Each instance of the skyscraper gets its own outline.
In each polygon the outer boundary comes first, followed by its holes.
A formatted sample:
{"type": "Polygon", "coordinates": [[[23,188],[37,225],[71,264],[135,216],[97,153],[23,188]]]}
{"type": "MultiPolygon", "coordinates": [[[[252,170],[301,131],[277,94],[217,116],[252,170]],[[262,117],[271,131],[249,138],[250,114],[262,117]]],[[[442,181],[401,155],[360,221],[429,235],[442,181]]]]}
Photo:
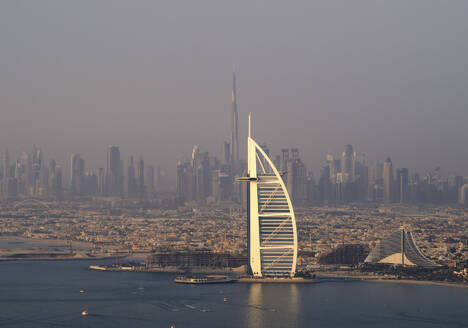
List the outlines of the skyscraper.
{"type": "Polygon", "coordinates": [[[179,161],[177,165],[177,193],[182,197],[184,201],[189,202],[195,200],[194,189],[194,181],[193,170],[192,166],[190,162],[183,162],[179,161]]]}
{"type": "Polygon", "coordinates": [[[385,203],[389,203],[393,202],[394,199],[393,194],[393,171],[392,162],[389,156],[385,161],[384,163],[383,170],[383,181],[384,197],[384,201],[385,203]]]}
{"type": "Polygon", "coordinates": [[[398,196],[398,200],[400,203],[404,203],[408,202],[409,198],[408,191],[408,186],[409,182],[408,177],[408,170],[407,168],[397,169],[397,181],[398,190],[397,188],[398,196]]]}
{"type": "Polygon", "coordinates": [[[79,154],[72,154],[71,157],[70,177],[72,194],[77,195],[81,195],[84,190],[84,179],[85,165],[84,161],[79,154]]]}
{"type": "Polygon", "coordinates": [[[62,169],[60,166],[56,166],[54,172],[54,192],[57,197],[60,197],[62,194],[62,169]]]}
{"type": "Polygon", "coordinates": [[[139,198],[143,198],[145,195],[145,189],[144,168],[144,163],[143,156],[140,156],[138,163],[137,171],[138,181],[138,196],[139,198]]]}
{"type": "Polygon", "coordinates": [[[134,165],[133,156],[130,156],[130,158],[127,164],[127,172],[126,179],[127,177],[126,185],[127,197],[128,197],[132,198],[136,196],[137,192],[136,180],[135,175],[135,169],[134,165]]]}
{"type": "Polygon", "coordinates": [[[6,149],[3,155],[2,161],[3,177],[4,180],[9,177],[10,166],[9,161],[9,154],[8,149],[6,149]]]}
{"type": "Polygon", "coordinates": [[[248,176],[238,180],[248,182],[248,215],[247,219],[248,231],[248,240],[249,272],[255,277],[291,277],[295,275],[297,255],[297,233],[294,213],[289,195],[281,176],[272,162],[265,152],[251,137],[249,115],[248,158],[248,176]]]}
{"type": "Polygon", "coordinates": [[[102,196],[105,195],[105,173],[104,168],[99,168],[98,171],[98,191],[97,189],[98,194],[102,196]]]}
{"type": "Polygon", "coordinates": [[[341,173],[346,177],[342,178],[346,181],[352,181],[354,178],[354,156],[353,149],[352,145],[349,144],[345,146],[345,150],[342,154],[341,167],[341,173]]]}
{"type": "MultiPolygon", "coordinates": [[[[145,177],[146,181],[145,185],[147,186],[147,190],[148,194],[152,197],[153,193],[156,191],[155,186],[155,169],[153,165],[150,165],[146,167],[146,173],[145,177]]],[[[158,164],[158,166],[157,172],[160,177],[160,167],[158,164]]],[[[159,176],[158,180],[160,180],[160,178],[159,176]]]]}
{"type": "Polygon", "coordinates": [[[121,167],[120,152],[119,147],[113,146],[109,146],[107,154],[106,179],[107,194],[112,196],[116,196],[121,195],[121,167]]]}
{"type": "Polygon", "coordinates": [[[466,206],[468,206],[468,184],[465,184],[461,186],[459,190],[459,204],[466,206]]]}
{"type": "Polygon", "coordinates": [[[22,152],[20,161],[24,171],[24,177],[25,181],[24,182],[25,186],[24,186],[26,194],[27,193],[29,193],[29,188],[33,182],[33,177],[32,164],[31,155],[26,152],[22,152]]]}
{"type": "Polygon", "coordinates": [[[43,167],[40,169],[39,176],[39,182],[38,180],[39,186],[38,191],[38,195],[44,197],[48,197],[49,195],[50,190],[49,179],[49,168],[43,167]]]}
{"type": "MultiPolygon", "coordinates": [[[[285,174],[286,179],[285,183],[287,187],[290,196],[294,204],[302,203],[306,200],[307,190],[307,169],[304,163],[300,160],[299,152],[297,148],[292,148],[290,153],[291,157],[286,160],[285,168],[286,176],[285,174]]],[[[283,154],[288,154],[287,149],[282,151],[283,154]]]]}
{"type": "Polygon", "coordinates": [[[225,141],[223,145],[223,153],[222,157],[223,161],[222,164],[227,165],[231,164],[230,143],[226,141],[225,141]]]}
{"type": "Polygon", "coordinates": [[[231,158],[232,166],[234,170],[234,173],[237,173],[239,162],[239,154],[238,131],[238,113],[237,106],[236,83],[236,77],[233,71],[233,78],[232,101],[232,130],[230,146],[231,148],[231,158]]]}

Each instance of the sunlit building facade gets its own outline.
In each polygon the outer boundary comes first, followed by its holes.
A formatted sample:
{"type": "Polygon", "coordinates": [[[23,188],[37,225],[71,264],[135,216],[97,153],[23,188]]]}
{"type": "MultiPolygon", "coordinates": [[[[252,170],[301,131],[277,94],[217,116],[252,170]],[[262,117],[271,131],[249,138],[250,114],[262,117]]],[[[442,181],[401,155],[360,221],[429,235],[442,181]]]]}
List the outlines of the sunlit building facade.
{"type": "Polygon", "coordinates": [[[248,176],[240,180],[248,182],[248,237],[249,271],[255,277],[293,277],[296,271],[297,249],[297,233],[294,212],[289,194],[281,176],[264,150],[250,137],[250,117],[249,120],[248,155],[248,176]]]}

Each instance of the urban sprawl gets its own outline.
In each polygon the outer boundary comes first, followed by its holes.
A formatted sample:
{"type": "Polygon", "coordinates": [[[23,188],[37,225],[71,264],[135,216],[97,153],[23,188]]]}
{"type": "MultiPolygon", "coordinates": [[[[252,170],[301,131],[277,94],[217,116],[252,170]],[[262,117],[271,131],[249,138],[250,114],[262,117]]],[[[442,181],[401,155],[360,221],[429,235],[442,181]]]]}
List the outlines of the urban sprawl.
{"type": "MultiPolygon", "coordinates": [[[[242,256],[247,254],[246,220],[247,186],[238,182],[238,178],[246,175],[246,163],[239,157],[238,117],[234,78],[232,112],[232,128],[230,140],[223,143],[222,157],[218,159],[194,145],[190,160],[177,162],[176,185],[171,189],[159,166],[146,165],[143,158],[123,160],[118,146],[108,147],[105,168],[87,169],[82,154],[71,154],[69,178],[66,184],[62,167],[52,160],[46,164],[42,150],[34,145],[32,151],[11,157],[7,149],[1,155],[0,186],[0,237],[67,241],[72,249],[74,242],[89,242],[88,254],[105,254],[129,252],[184,252],[205,251],[242,256]]],[[[295,208],[298,233],[298,266],[317,265],[329,253],[346,245],[355,245],[356,249],[368,252],[380,239],[404,226],[409,226],[417,239],[418,246],[425,255],[438,263],[444,264],[468,261],[468,178],[461,176],[443,176],[438,168],[424,175],[412,174],[405,168],[394,168],[391,159],[371,164],[366,163],[364,155],[354,151],[352,145],[347,145],[340,156],[328,155],[318,177],[314,176],[303,161],[297,148],[284,149],[276,156],[271,156],[267,145],[260,145],[265,153],[270,156],[281,174],[295,208]]]]}

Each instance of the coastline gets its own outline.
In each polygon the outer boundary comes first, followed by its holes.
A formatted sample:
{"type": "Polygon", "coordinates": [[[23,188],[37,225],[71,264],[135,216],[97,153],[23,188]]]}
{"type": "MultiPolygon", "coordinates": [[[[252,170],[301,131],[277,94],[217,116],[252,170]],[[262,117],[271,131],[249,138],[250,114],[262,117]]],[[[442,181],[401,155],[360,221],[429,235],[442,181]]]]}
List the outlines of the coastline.
{"type": "MultiPolygon", "coordinates": [[[[19,257],[0,257],[0,264],[1,262],[22,261],[84,261],[88,260],[92,261],[97,260],[101,260],[112,259],[116,257],[114,256],[105,256],[87,257],[53,256],[48,256],[50,257],[44,256],[46,257],[27,257],[23,258],[19,257]]],[[[121,256],[123,257],[118,257],[120,258],[124,258],[127,256],[121,256]]]]}
{"type": "MultiPolygon", "coordinates": [[[[92,243],[77,241],[72,242],[74,250],[72,254],[61,249],[67,247],[68,240],[54,239],[47,239],[29,238],[18,236],[0,236],[0,242],[5,243],[0,249],[0,263],[11,261],[86,261],[103,260],[115,258],[116,254],[103,253],[91,255],[87,252],[92,248],[92,243]]],[[[449,287],[468,288],[468,283],[458,282],[438,281],[403,279],[397,279],[391,276],[380,276],[363,274],[359,272],[347,271],[318,271],[314,272],[318,279],[306,279],[302,278],[284,279],[258,279],[243,277],[237,279],[237,282],[244,283],[313,283],[342,280],[350,280],[393,283],[411,284],[420,285],[433,285],[449,287]]],[[[140,267],[135,267],[132,269],[107,268],[103,271],[111,272],[122,271],[128,272],[167,273],[183,273],[187,270],[177,267],[155,268],[148,269],[140,267]]],[[[239,269],[234,268],[226,269],[215,269],[195,268],[190,271],[199,274],[221,273],[226,274],[241,273],[239,269]]],[[[118,258],[125,258],[129,254],[121,254],[118,258]]]]}
{"type": "Polygon", "coordinates": [[[317,278],[321,279],[336,280],[343,280],[366,281],[375,282],[398,283],[406,284],[429,285],[435,285],[449,287],[468,288],[468,283],[457,282],[437,281],[422,280],[402,279],[396,279],[393,277],[380,277],[372,275],[355,275],[347,273],[342,272],[338,273],[334,272],[316,272],[317,278]]]}
{"type": "Polygon", "coordinates": [[[261,283],[282,284],[293,284],[300,283],[298,284],[311,283],[317,283],[321,281],[318,279],[295,278],[253,278],[243,277],[236,279],[236,282],[241,283],[261,283]]]}
{"type": "Polygon", "coordinates": [[[368,281],[377,282],[402,283],[405,284],[430,285],[435,285],[447,287],[449,287],[468,288],[468,284],[465,283],[455,282],[431,281],[421,280],[401,279],[402,280],[392,279],[367,279],[368,281]]]}
{"type": "MultiPolygon", "coordinates": [[[[21,236],[0,236],[0,262],[11,261],[54,261],[77,260],[103,260],[115,257],[115,254],[102,253],[98,253],[91,255],[89,253],[92,248],[92,243],[81,241],[72,241],[73,252],[66,250],[69,246],[69,241],[61,239],[51,239],[29,238],[21,236]]],[[[123,257],[127,255],[126,253],[123,257]]]]}
{"type": "MultiPolygon", "coordinates": [[[[129,272],[152,273],[164,273],[183,274],[187,272],[187,269],[178,267],[151,268],[147,268],[143,266],[117,266],[97,265],[93,265],[88,267],[88,269],[92,270],[108,272],[129,272]]],[[[239,271],[236,271],[236,268],[222,268],[216,269],[195,267],[190,269],[190,274],[232,274],[239,273],[239,271]]]]}
{"type": "MultiPolygon", "coordinates": [[[[5,241],[13,245],[17,245],[17,242],[28,244],[26,243],[34,243],[39,244],[43,246],[61,246],[69,242],[68,240],[60,239],[49,239],[35,238],[31,238],[20,236],[0,236],[0,241],[5,241]]],[[[72,243],[75,247],[77,246],[80,248],[88,248],[92,247],[92,243],[84,241],[72,241],[72,243]]]]}

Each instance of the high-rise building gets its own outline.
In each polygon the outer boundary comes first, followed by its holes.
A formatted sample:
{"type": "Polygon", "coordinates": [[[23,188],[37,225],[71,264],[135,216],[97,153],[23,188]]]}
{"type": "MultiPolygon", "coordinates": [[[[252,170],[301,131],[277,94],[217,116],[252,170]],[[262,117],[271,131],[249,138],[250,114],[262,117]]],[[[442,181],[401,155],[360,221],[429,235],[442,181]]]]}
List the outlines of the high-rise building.
{"type": "MultiPolygon", "coordinates": [[[[146,181],[145,184],[147,187],[147,192],[151,197],[156,190],[155,185],[155,169],[153,165],[150,165],[146,167],[146,173],[145,177],[146,181]]],[[[158,164],[157,172],[158,170],[157,174],[160,176],[160,167],[158,164]]],[[[159,178],[158,180],[160,180],[160,177],[159,178]]]]}
{"type": "Polygon", "coordinates": [[[103,196],[105,195],[105,185],[106,179],[105,172],[104,168],[99,168],[97,172],[97,181],[98,179],[97,193],[98,195],[103,196]]]}
{"type": "Polygon", "coordinates": [[[222,164],[224,165],[228,165],[231,164],[230,143],[226,141],[225,141],[223,145],[223,155],[222,160],[223,160],[222,164]]]}
{"type": "Polygon", "coordinates": [[[341,167],[341,173],[346,174],[349,178],[350,181],[353,181],[354,177],[354,154],[352,145],[348,144],[345,146],[345,150],[342,154],[341,167]]]}
{"type": "Polygon", "coordinates": [[[33,148],[31,153],[32,167],[32,181],[30,191],[31,196],[35,196],[39,194],[40,177],[40,173],[42,166],[42,150],[37,148],[35,144],[34,143],[33,148]]]}
{"type": "Polygon", "coordinates": [[[210,159],[208,152],[200,152],[199,148],[195,145],[192,152],[191,168],[192,186],[192,191],[193,199],[200,203],[204,203],[206,200],[206,198],[212,194],[212,173],[210,159]]]}
{"type": "Polygon", "coordinates": [[[250,115],[249,117],[248,156],[248,168],[247,177],[238,179],[249,183],[248,190],[248,214],[247,218],[248,232],[248,265],[250,274],[256,277],[293,277],[296,271],[297,249],[297,233],[294,213],[287,189],[277,169],[261,147],[251,138],[250,125],[250,115]]]}
{"type": "Polygon", "coordinates": [[[287,172],[287,167],[289,160],[289,149],[285,148],[281,149],[280,167],[280,171],[283,172],[287,172]]]}
{"type": "Polygon", "coordinates": [[[385,161],[384,163],[383,170],[383,180],[384,198],[384,202],[387,203],[391,203],[394,201],[393,188],[393,171],[392,162],[389,156],[385,161]]]}
{"type": "Polygon", "coordinates": [[[237,102],[236,81],[236,77],[233,71],[233,78],[232,101],[232,129],[230,146],[231,148],[231,155],[230,157],[233,169],[235,174],[238,174],[239,166],[239,153],[238,130],[238,113],[237,102]]]}
{"type": "Polygon", "coordinates": [[[341,172],[341,167],[337,167],[338,162],[340,163],[339,159],[338,161],[334,159],[333,155],[329,154],[327,154],[326,159],[327,164],[329,168],[330,178],[331,181],[335,182],[337,173],[341,172]]]}
{"type": "Polygon", "coordinates": [[[127,165],[127,170],[126,179],[127,177],[126,185],[127,197],[131,198],[136,197],[137,193],[137,184],[135,176],[135,169],[134,165],[133,156],[130,156],[130,158],[127,165]]]}
{"type": "Polygon", "coordinates": [[[192,166],[190,162],[183,162],[179,161],[177,165],[177,193],[182,197],[185,202],[190,202],[195,200],[194,187],[194,181],[193,170],[192,166]]]}
{"type": "Polygon", "coordinates": [[[72,154],[71,157],[70,176],[71,186],[71,190],[73,195],[81,195],[84,193],[85,185],[84,187],[85,181],[84,182],[85,170],[85,163],[80,154],[72,154]]]}
{"type": "Polygon", "coordinates": [[[398,169],[396,174],[397,176],[397,182],[396,180],[397,189],[398,201],[401,203],[407,203],[409,200],[409,180],[408,169],[406,168],[401,168],[403,169],[398,169]]]}
{"type": "Polygon", "coordinates": [[[354,190],[356,194],[355,201],[364,201],[368,199],[368,190],[369,180],[368,182],[369,174],[369,169],[366,163],[365,154],[360,154],[355,156],[354,165],[355,179],[355,183],[354,190]]]}
{"type": "MultiPolygon", "coordinates": [[[[286,184],[288,191],[293,203],[304,203],[307,198],[307,169],[305,165],[301,160],[298,149],[293,147],[290,152],[291,156],[289,159],[285,159],[286,161],[286,184]]],[[[283,152],[283,154],[288,154],[288,152],[283,152]]]]}
{"type": "Polygon", "coordinates": [[[107,154],[106,179],[106,184],[107,194],[111,196],[120,196],[122,192],[122,187],[121,183],[123,180],[122,167],[124,166],[121,164],[120,153],[119,147],[113,146],[109,146],[107,154]]]}
{"type": "Polygon", "coordinates": [[[377,179],[378,181],[377,174],[377,163],[369,165],[368,172],[368,183],[367,200],[372,202],[373,201],[377,201],[377,179]]]}
{"type": "Polygon", "coordinates": [[[85,191],[86,195],[96,195],[98,192],[99,184],[98,180],[98,176],[94,170],[88,170],[85,175],[85,191]]]}
{"type": "Polygon", "coordinates": [[[459,204],[466,206],[468,206],[468,184],[465,184],[461,186],[459,190],[459,204]]]}
{"type": "Polygon", "coordinates": [[[57,196],[56,191],[55,185],[56,181],[56,176],[55,174],[57,166],[55,160],[50,160],[49,163],[48,172],[49,170],[49,182],[48,180],[49,194],[52,196],[57,196]]]}
{"type": "Polygon", "coordinates": [[[38,192],[37,194],[42,197],[48,197],[49,195],[49,168],[43,166],[40,170],[40,174],[38,184],[39,182],[38,192]]]}
{"type": "Polygon", "coordinates": [[[18,195],[18,180],[12,177],[3,178],[0,184],[0,192],[1,198],[8,200],[9,199],[13,199],[17,197],[18,195]]]}
{"type": "Polygon", "coordinates": [[[9,154],[8,149],[6,149],[2,157],[2,167],[3,173],[2,175],[4,180],[6,180],[6,178],[10,177],[10,171],[9,154]]]}
{"type": "Polygon", "coordinates": [[[327,165],[323,167],[322,167],[320,171],[320,174],[318,186],[318,198],[319,202],[323,203],[327,203],[334,200],[332,189],[332,186],[330,176],[330,167],[331,166],[327,165]]]}
{"type": "Polygon", "coordinates": [[[53,185],[55,196],[60,198],[62,195],[62,188],[63,184],[62,181],[63,181],[62,177],[63,173],[62,174],[62,169],[60,166],[56,166],[54,172],[54,185],[53,185]]]}
{"type": "Polygon", "coordinates": [[[146,190],[145,186],[144,169],[144,161],[142,156],[140,156],[138,163],[137,173],[138,179],[138,197],[140,198],[144,198],[145,196],[146,190]]]}
{"type": "Polygon", "coordinates": [[[231,176],[228,174],[222,171],[222,168],[221,170],[217,170],[215,173],[213,185],[213,193],[217,201],[227,201],[231,199],[232,195],[232,189],[233,185],[231,176]]]}
{"type": "Polygon", "coordinates": [[[33,173],[31,155],[26,152],[22,152],[20,161],[23,168],[24,174],[24,184],[25,194],[31,193],[30,192],[30,187],[33,183],[33,173]]]}

